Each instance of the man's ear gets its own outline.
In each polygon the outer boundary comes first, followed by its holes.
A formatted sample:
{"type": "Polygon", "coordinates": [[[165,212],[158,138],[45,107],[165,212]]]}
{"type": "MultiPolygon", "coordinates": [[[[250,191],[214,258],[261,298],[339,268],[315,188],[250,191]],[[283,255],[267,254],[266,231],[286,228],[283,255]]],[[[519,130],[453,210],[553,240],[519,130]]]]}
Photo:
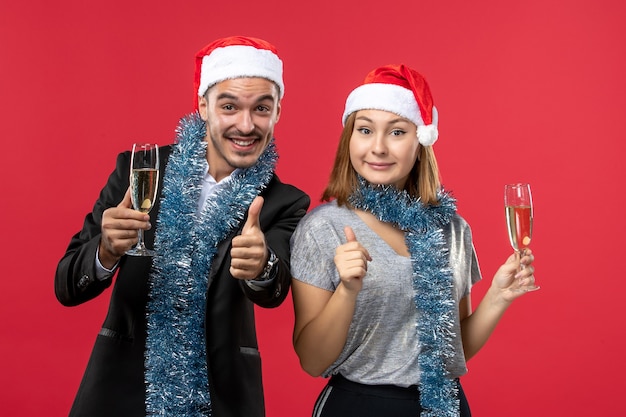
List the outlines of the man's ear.
{"type": "Polygon", "coordinates": [[[275,125],[279,121],[281,113],[281,103],[282,102],[278,101],[276,112],[276,118],[275,125]]]}
{"type": "Polygon", "coordinates": [[[198,110],[201,117],[204,121],[207,121],[207,110],[208,104],[207,99],[203,96],[198,96],[198,110]]]}

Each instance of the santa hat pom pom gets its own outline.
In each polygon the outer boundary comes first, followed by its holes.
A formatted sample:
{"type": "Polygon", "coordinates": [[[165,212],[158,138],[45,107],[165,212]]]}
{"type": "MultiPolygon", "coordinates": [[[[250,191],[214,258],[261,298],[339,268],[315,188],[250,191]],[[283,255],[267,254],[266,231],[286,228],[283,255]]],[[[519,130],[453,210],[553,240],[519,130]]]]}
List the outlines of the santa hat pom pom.
{"type": "Polygon", "coordinates": [[[417,135],[419,143],[425,146],[431,146],[437,141],[438,137],[438,127],[437,129],[438,122],[438,112],[435,106],[432,106],[432,124],[428,125],[421,125],[417,127],[417,135]]]}
{"type": "Polygon", "coordinates": [[[437,141],[438,137],[438,131],[437,126],[431,124],[426,126],[425,125],[421,125],[417,127],[417,136],[420,144],[424,146],[431,146],[437,141]]]}

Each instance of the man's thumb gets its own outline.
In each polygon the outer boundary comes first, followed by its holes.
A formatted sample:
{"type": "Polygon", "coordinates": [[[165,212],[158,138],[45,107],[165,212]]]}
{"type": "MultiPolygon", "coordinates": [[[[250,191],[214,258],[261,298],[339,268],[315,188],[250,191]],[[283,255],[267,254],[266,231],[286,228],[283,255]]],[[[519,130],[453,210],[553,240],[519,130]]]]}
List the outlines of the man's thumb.
{"type": "Polygon", "coordinates": [[[253,201],[248,210],[248,216],[245,224],[242,231],[243,235],[251,229],[256,227],[260,229],[260,221],[259,219],[261,210],[263,206],[264,202],[263,197],[257,196],[253,201]]]}
{"type": "Polygon", "coordinates": [[[133,208],[132,203],[130,191],[130,187],[129,187],[126,192],[123,199],[122,200],[118,205],[118,207],[125,208],[133,208]]]}

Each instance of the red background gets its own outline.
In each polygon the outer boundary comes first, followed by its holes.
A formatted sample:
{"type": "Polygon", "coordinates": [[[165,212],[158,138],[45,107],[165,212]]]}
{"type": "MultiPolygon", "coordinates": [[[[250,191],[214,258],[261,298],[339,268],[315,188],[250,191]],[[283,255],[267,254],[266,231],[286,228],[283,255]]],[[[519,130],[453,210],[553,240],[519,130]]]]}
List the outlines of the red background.
{"type": "MultiPolygon", "coordinates": [[[[216,2],[190,0],[175,2],[111,0],[105,2],[0,0],[0,135],[2,139],[0,210],[2,289],[0,293],[0,413],[4,416],[66,416],[106,309],[109,292],[89,304],[65,309],[53,297],[53,278],[56,264],[114,166],[114,156],[137,139],[170,143],[179,117],[192,110],[193,53],[215,38],[236,34],[258,36],[275,43],[284,61],[286,89],[282,118],[276,129],[280,176],[308,192],[316,205],[333,160],[345,97],[373,67],[402,61],[427,75],[440,115],[440,140],[435,146],[445,186],[459,198],[459,211],[471,224],[485,280],[474,289],[474,306],[487,288],[494,270],[509,254],[502,204],[503,183],[528,180],[533,186],[535,205],[535,235],[532,243],[541,291],[521,298],[507,313],[487,346],[471,362],[463,382],[475,416],[615,416],[624,414],[624,291],[624,164],[622,160],[625,87],[626,5],[620,0],[435,1],[399,0],[389,3],[361,0],[301,2],[297,1],[216,2]]],[[[258,322],[269,417],[307,416],[324,381],[301,372],[290,342],[293,312],[290,300],[274,311],[259,311],[258,322]]]]}

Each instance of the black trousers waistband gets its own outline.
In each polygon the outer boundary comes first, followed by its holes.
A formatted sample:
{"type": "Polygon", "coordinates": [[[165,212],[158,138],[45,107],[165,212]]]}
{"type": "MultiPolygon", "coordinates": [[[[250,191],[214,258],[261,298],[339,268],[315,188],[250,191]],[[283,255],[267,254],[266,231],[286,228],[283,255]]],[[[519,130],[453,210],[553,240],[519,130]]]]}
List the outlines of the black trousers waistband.
{"type": "MultiPolygon", "coordinates": [[[[421,406],[419,386],[414,385],[406,388],[393,385],[372,385],[362,384],[350,381],[341,375],[336,375],[331,377],[327,385],[321,393],[316,402],[313,415],[317,417],[348,417],[352,416],[365,417],[378,417],[382,415],[407,416],[413,417],[419,415],[423,410],[421,406]]],[[[471,417],[471,411],[459,380],[455,378],[455,383],[458,389],[458,398],[460,402],[460,417],[471,417]]]]}
{"type": "Polygon", "coordinates": [[[358,383],[348,380],[340,374],[332,376],[328,384],[333,387],[350,391],[389,398],[406,399],[419,399],[420,394],[417,384],[409,387],[402,387],[394,385],[371,385],[358,383]]]}

